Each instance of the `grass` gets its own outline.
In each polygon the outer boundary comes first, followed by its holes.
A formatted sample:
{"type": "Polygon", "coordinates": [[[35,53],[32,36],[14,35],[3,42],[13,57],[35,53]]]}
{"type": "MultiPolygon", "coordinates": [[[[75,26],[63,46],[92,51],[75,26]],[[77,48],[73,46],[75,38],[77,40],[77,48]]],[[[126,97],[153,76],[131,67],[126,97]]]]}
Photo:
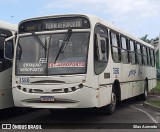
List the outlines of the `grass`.
{"type": "MultiPolygon", "coordinates": [[[[160,97],[160,81],[157,81],[157,83],[156,87],[155,87],[148,93],[154,95],[159,95],[160,97]]],[[[156,106],[160,107],[160,101],[151,100],[147,100],[146,102],[155,106],[156,106]]]]}
{"type": "Polygon", "coordinates": [[[157,81],[157,83],[156,87],[151,90],[150,92],[154,94],[159,94],[160,96],[160,81],[157,81]]]}
{"type": "Polygon", "coordinates": [[[160,101],[153,101],[149,100],[145,102],[149,103],[152,104],[152,105],[160,107],[160,101]]]}

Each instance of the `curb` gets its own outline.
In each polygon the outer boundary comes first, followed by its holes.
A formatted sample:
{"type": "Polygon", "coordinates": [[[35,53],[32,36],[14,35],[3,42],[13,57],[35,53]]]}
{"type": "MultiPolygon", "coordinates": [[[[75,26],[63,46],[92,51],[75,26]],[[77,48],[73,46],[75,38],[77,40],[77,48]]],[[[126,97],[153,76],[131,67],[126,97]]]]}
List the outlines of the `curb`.
{"type": "Polygon", "coordinates": [[[160,107],[156,106],[146,102],[144,102],[143,105],[145,107],[147,107],[160,112],[160,107]]]}

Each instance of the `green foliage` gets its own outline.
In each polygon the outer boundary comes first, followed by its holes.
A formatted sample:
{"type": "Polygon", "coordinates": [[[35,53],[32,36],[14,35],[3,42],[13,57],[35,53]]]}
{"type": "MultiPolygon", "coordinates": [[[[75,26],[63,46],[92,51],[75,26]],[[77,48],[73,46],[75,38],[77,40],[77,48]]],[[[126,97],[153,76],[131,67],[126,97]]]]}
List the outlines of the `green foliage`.
{"type": "Polygon", "coordinates": [[[156,87],[151,90],[151,92],[158,93],[160,94],[160,81],[157,81],[157,83],[156,87]]]}
{"type": "Polygon", "coordinates": [[[160,107],[160,101],[155,101],[150,100],[146,101],[148,103],[152,104],[152,105],[160,107]]]}
{"type": "Polygon", "coordinates": [[[139,38],[142,40],[148,43],[151,43],[152,39],[151,40],[147,38],[148,36],[148,34],[144,35],[146,36],[139,38]]]}

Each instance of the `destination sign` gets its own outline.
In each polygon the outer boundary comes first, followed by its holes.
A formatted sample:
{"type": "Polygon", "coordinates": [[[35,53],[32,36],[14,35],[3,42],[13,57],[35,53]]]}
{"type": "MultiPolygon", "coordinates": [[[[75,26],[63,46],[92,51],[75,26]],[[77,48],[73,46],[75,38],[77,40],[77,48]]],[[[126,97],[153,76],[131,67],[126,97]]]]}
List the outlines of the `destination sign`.
{"type": "Polygon", "coordinates": [[[77,29],[85,29],[90,28],[90,25],[89,20],[83,17],[62,17],[64,18],[60,17],[62,18],[53,18],[45,19],[33,20],[21,23],[19,27],[19,33],[23,33],[27,32],[38,31],[55,30],[70,29],[68,28],[77,29]]]}
{"type": "Polygon", "coordinates": [[[72,28],[81,28],[82,26],[82,19],[76,19],[78,20],[73,20],[59,21],[55,22],[57,21],[53,22],[55,21],[51,22],[53,21],[49,22],[45,22],[44,24],[46,29],[57,29],[72,28]]]}

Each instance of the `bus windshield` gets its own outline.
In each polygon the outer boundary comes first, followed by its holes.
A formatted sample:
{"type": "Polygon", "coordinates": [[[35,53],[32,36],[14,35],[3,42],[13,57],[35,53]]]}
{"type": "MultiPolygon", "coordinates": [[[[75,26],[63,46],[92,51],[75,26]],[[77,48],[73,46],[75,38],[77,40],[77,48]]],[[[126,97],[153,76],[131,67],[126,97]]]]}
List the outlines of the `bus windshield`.
{"type": "Polygon", "coordinates": [[[66,42],[63,42],[67,32],[63,32],[65,33],[58,33],[43,35],[38,35],[36,34],[39,39],[40,39],[41,43],[43,43],[44,47],[41,46],[41,45],[33,35],[30,36],[20,37],[18,43],[16,55],[16,74],[19,75],[51,75],[78,74],[82,74],[86,73],[87,58],[89,41],[89,32],[72,32],[67,43],[63,48],[63,53],[59,54],[61,46],[61,45],[65,43],[66,42]],[[57,54],[58,56],[57,60],[56,61],[57,54]]]}

